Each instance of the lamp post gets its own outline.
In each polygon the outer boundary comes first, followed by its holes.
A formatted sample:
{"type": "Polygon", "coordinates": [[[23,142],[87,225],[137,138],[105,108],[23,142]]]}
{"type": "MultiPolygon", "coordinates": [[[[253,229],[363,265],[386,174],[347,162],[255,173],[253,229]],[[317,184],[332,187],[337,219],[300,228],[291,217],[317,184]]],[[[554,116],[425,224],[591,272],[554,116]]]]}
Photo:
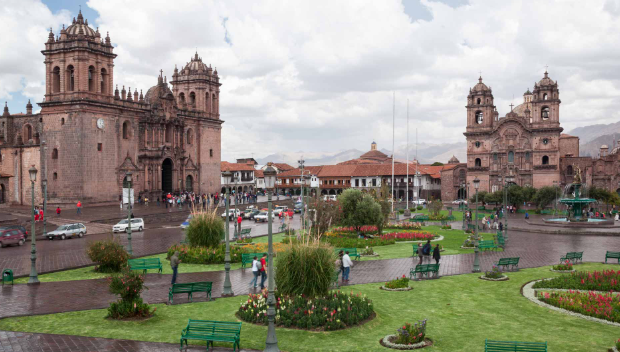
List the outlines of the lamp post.
{"type": "MultiPolygon", "coordinates": [[[[236,220],[237,210],[238,194],[238,180],[239,178],[236,173],[233,173],[234,185],[234,190],[235,194],[234,197],[235,203],[234,214],[233,219],[234,233],[233,239],[237,240],[238,234],[237,224],[236,220]]],[[[226,215],[230,217],[230,214],[226,213],[228,214],[226,215]]]]}
{"type": "Polygon", "coordinates": [[[34,184],[35,185],[37,170],[34,165],[29,169],[29,173],[31,184],[32,205],[31,218],[31,270],[29,278],[28,284],[39,284],[39,282],[36,267],[36,240],[35,225],[34,216],[35,208],[34,210],[35,198],[34,194],[35,190],[34,184]]]}
{"type": "MultiPolygon", "coordinates": [[[[464,231],[467,230],[466,221],[465,210],[463,206],[464,204],[462,201],[459,205],[460,210],[463,212],[463,221],[462,228],[464,231]]],[[[459,186],[461,187],[461,192],[464,193],[465,193],[465,187],[466,187],[465,183],[463,183],[459,186]]],[[[467,195],[465,195],[464,197],[466,201],[467,199],[467,195]]]]}
{"type": "Polygon", "coordinates": [[[304,185],[305,181],[304,168],[305,161],[302,156],[298,162],[300,166],[301,174],[300,176],[301,202],[300,222],[301,221],[300,229],[304,230],[304,185]]]}
{"type": "Polygon", "coordinates": [[[230,255],[229,232],[229,222],[230,216],[229,212],[230,194],[230,185],[232,174],[232,172],[228,171],[223,171],[222,175],[226,184],[228,185],[226,195],[226,218],[225,241],[225,279],[222,294],[223,297],[229,296],[233,296],[232,285],[230,279],[230,255]]]}
{"type": "Polygon", "coordinates": [[[128,254],[133,255],[132,247],[132,243],[131,239],[132,233],[131,225],[132,225],[131,221],[132,209],[131,195],[132,191],[132,172],[130,171],[126,173],[126,177],[128,185],[128,212],[127,216],[128,222],[127,232],[128,240],[128,254]]]}
{"type": "Polygon", "coordinates": [[[480,272],[479,253],[479,248],[478,225],[478,191],[480,180],[476,177],[473,181],[476,194],[476,202],[475,225],[475,255],[473,267],[472,272],[480,272]]]}
{"type": "Polygon", "coordinates": [[[555,192],[554,212],[554,216],[557,216],[557,210],[558,192],[558,181],[553,181],[554,188],[555,192]]]}
{"type": "Polygon", "coordinates": [[[47,156],[46,152],[47,152],[46,142],[44,140],[40,143],[43,149],[43,162],[42,177],[43,199],[43,215],[44,213],[43,222],[43,237],[45,238],[47,234],[46,230],[47,210],[46,206],[47,204],[47,156]]]}
{"type": "Polygon", "coordinates": [[[505,178],[504,176],[505,185],[504,183],[505,193],[505,204],[504,208],[505,212],[504,229],[504,237],[505,241],[508,241],[508,217],[509,213],[507,208],[508,202],[508,192],[509,184],[513,182],[514,181],[514,177],[510,176],[506,176],[505,178]]]}
{"type": "Polygon", "coordinates": [[[274,269],[273,250],[272,225],[272,204],[271,199],[277,173],[270,163],[264,171],[265,183],[268,194],[268,294],[267,303],[268,307],[267,311],[268,323],[268,330],[267,334],[265,352],[279,352],[275,328],[276,305],[275,296],[274,269]]]}

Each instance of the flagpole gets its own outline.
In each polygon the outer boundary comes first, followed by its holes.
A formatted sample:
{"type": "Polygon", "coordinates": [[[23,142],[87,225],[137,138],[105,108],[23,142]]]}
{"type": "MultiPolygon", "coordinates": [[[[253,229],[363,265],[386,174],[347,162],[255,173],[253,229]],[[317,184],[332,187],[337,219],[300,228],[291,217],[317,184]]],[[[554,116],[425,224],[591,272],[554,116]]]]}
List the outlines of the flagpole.
{"type": "MultiPolygon", "coordinates": [[[[418,183],[421,183],[421,180],[419,179],[418,170],[418,165],[419,163],[417,151],[418,150],[417,145],[418,147],[418,139],[417,126],[416,129],[416,141],[415,151],[416,167],[416,171],[414,179],[414,181],[415,181],[417,177],[418,181],[418,183]]],[[[419,190],[415,184],[415,182],[414,183],[414,187],[416,187],[416,208],[418,204],[419,206],[419,190]]]]}
{"type": "Polygon", "coordinates": [[[407,141],[406,166],[406,209],[409,209],[408,185],[409,183],[409,99],[407,99],[407,141]]]}
{"type": "Polygon", "coordinates": [[[391,187],[392,197],[392,208],[391,210],[393,214],[394,212],[394,204],[395,200],[394,191],[394,160],[395,154],[394,156],[395,146],[395,92],[393,92],[393,139],[392,160],[392,178],[391,183],[392,183],[391,187]]]}

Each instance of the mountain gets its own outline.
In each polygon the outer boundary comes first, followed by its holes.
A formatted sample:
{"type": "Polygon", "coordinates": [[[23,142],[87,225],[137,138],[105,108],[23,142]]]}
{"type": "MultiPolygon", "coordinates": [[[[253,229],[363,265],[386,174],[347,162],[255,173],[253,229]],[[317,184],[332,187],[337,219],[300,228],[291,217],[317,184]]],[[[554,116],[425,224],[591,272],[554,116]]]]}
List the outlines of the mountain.
{"type": "MultiPolygon", "coordinates": [[[[620,121],[615,123],[607,124],[598,124],[580,127],[574,129],[566,133],[571,135],[576,136],[580,138],[580,144],[584,145],[594,140],[599,137],[606,135],[610,135],[616,133],[620,133],[620,121]]],[[[613,145],[613,143],[609,146],[613,145]]]]}
{"type": "Polygon", "coordinates": [[[620,139],[620,133],[614,133],[602,135],[586,143],[580,143],[580,156],[598,157],[600,152],[600,147],[603,145],[607,145],[609,148],[608,152],[611,152],[614,147],[616,142],[620,139]]]}
{"type": "Polygon", "coordinates": [[[307,153],[302,151],[298,152],[288,152],[271,154],[263,158],[256,159],[259,165],[263,165],[269,162],[286,163],[292,166],[298,166],[298,160],[303,156],[305,161],[305,165],[309,166],[322,165],[330,165],[357,158],[365,152],[363,152],[356,149],[350,149],[341,152],[325,153],[307,153]]]}

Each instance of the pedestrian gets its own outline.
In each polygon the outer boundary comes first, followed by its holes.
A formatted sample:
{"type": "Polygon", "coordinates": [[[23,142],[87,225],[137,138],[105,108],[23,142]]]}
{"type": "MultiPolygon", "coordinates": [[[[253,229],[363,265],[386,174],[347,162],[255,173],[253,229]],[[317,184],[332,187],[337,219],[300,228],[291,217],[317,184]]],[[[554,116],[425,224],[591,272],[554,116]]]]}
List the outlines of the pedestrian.
{"type": "Polygon", "coordinates": [[[44,213],[43,208],[40,208],[39,211],[39,219],[42,223],[44,219],[44,213]]]}
{"type": "Polygon", "coordinates": [[[351,260],[349,255],[349,251],[345,251],[345,253],[342,258],[343,268],[344,268],[343,275],[343,281],[349,281],[350,268],[354,265],[353,264],[351,260]]]}
{"type": "Polygon", "coordinates": [[[60,216],[61,212],[61,210],[59,206],[58,206],[56,210],[57,216],[58,217],[60,216]]]}
{"type": "Polygon", "coordinates": [[[34,212],[34,221],[37,222],[39,221],[39,212],[38,207],[35,207],[34,212]]]}
{"type": "Polygon", "coordinates": [[[418,265],[422,265],[423,261],[423,248],[421,243],[418,243],[417,252],[418,257],[419,255],[419,261],[418,265]]]}
{"type": "MultiPolygon", "coordinates": [[[[337,268],[338,272],[337,271],[337,276],[343,273],[344,269],[343,265],[342,258],[344,254],[343,250],[340,250],[338,254],[338,257],[336,261],[335,262],[335,267],[337,268]]],[[[344,277],[343,280],[344,282],[344,277]]]]}
{"type": "Polygon", "coordinates": [[[526,220],[529,219],[529,214],[527,210],[525,213],[525,218],[526,220]]]}
{"type": "Polygon", "coordinates": [[[253,278],[251,282],[250,281],[250,286],[254,285],[253,286],[255,289],[257,286],[257,282],[258,276],[260,273],[260,268],[261,264],[260,261],[257,260],[257,256],[254,256],[253,259],[252,266],[253,278]]]}
{"type": "Polygon", "coordinates": [[[423,247],[423,252],[424,256],[428,261],[430,264],[430,257],[432,249],[432,246],[429,239],[427,242],[423,247]]]}
{"type": "Polygon", "coordinates": [[[439,244],[436,244],[435,248],[433,250],[433,259],[435,259],[437,265],[438,265],[441,257],[440,252],[439,244]]]}
{"type": "Polygon", "coordinates": [[[503,231],[503,224],[501,221],[499,224],[499,230],[500,232],[503,231]]]}
{"type": "Polygon", "coordinates": [[[148,204],[149,200],[148,197],[145,197],[144,200],[145,206],[149,207],[148,206],[148,204]]]}
{"type": "Polygon", "coordinates": [[[238,229],[237,228],[237,233],[239,236],[241,232],[241,228],[242,218],[240,214],[237,219],[237,223],[238,229]]]}
{"type": "Polygon", "coordinates": [[[77,205],[77,215],[81,215],[81,211],[82,205],[81,201],[78,200],[76,207],[77,205]]]}
{"type": "Polygon", "coordinates": [[[123,208],[123,203],[121,199],[120,204],[120,209],[122,212],[123,208]]]}
{"type": "Polygon", "coordinates": [[[159,208],[160,204],[160,198],[158,195],[157,200],[157,205],[159,208]]]}
{"type": "Polygon", "coordinates": [[[173,273],[171,284],[171,286],[175,284],[178,271],[178,267],[181,262],[179,258],[179,252],[175,251],[173,255],[170,259],[170,262],[173,273]]]}
{"type": "Polygon", "coordinates": [[[264,253],[263,256],[260,261],[261,261],[261,267],[260,271],[261,277],[261,289],[262,291],[265,287],[264,286],[264,282],[265,282],[267,278],[266,269],[267,263],[266,259],[267,255],[268,254],[264,253]]]}

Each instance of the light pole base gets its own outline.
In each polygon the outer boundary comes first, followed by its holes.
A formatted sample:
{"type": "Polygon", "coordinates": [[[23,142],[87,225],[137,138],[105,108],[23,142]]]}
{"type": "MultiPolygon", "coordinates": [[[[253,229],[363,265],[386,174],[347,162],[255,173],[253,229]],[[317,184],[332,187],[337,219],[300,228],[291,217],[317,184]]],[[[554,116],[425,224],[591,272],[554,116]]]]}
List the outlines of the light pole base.
{"type": "Polygon", "coordinates": [[[26,284],[31,285],[36,285],[40,284],[40,282],[37,277],[30,277],[28,283],[26,284]]]}
{"type": "Polygon", "coordinates": [[[234,295],[235,294],[231,291],[230,293],[223,293],[222,292],[221,297],[233,297],[234,295]]]}

